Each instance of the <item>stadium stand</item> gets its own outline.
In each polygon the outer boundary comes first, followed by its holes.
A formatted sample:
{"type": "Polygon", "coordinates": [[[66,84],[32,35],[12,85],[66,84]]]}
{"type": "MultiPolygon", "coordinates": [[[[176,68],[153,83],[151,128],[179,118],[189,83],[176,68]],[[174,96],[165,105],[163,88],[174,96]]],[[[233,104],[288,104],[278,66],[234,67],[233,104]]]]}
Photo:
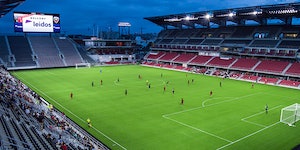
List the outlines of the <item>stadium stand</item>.
{"type": "Polygon", "coordinates": [[[152,60],[154,60],[159,58],[163,56],[164,55],[166,54],[164,52],[152,53],[154,52],[150,53],[147,57],[147,59],[152,60]]]}
{"type": "Polygon", "coordinates": [[[178,56],[178,53],[171,53],[173,52],[169,53],[167,52],[165,55],[159,58],[160,61],[170,61],[174,59],[178,56]]]}
{"type": "Polygon", "coordinates": [[[279,84],[285,86],[287,86],[292,87],[290,86],[295,87],[299,87],[300,86],[300,82],[298,81],[285,80],[281,80],[279,84]]]}
{"type": "Polygon", "coordinates": [[[65,61],[68,67],[69,66],[75,66],[76,63],[82,63],[83,61],[83,60],[76,48],[67,38],[61,38],[55,37],[53,38],[59,50],[60,50],[64,57],[65,61]]]}
{"type": "Polygon", "coordinates": [[[233,69],[248,70],[252,70],[252,69],[259,61],[256,59],[255,59],[240,58],[230,67],[233,69]]]}
{"type": "Polygon", "coordinates": [[[197,56],[195,54],[191,54],[187,53],[188,54],[180,54],[180,56],[174,59],[174,62],[181,63],[185,63],[189,61],[193,58],[197,56]]]}
{"type": "Polygon", "coordinates": [[[230,66],[228,65],[230,65],[236,60],[235,58],[231,58],[225,59],[220,57],[216,57],[214,58],[206,64],[209,66],[213,66],[224,67],[226,68],[230,66]]]}
{"type": "Polygon", "coordinates": [[[40,68],[60,67],[66,66],[62,53],[60,53],[51,37],[47,37],[45,36],[43,37],[39,36],[35,36],[37,37],[31,36],[33,37],[29,37],[32,48],[35,53],[36,54],[38,63],[40,68]]]}
{"type": "Polygon", "coordinates": [[[260,64],[253,70],[257,71],[268,72],[278,73],[282,73],[287,66],[288,66],[289,62],[278,61],[270,60],[262,60],[260,64]]]}
{"type": "Polygon", "coordinates": [[[209,60],[213,58],[212,56],[205,56],[197,55],[194,59],[193,58],[191,62],[190,60],[190,64],[199,65],[205,65],[209,60]]]}
{"type": "MultiPolygon", "coordinates": [[[[151,49],[150,53],[154,52],[168,55],[164,56],[159,56],[156,59],[161,60],[159,57],[171,57],[169,60],[159,62],[160,63],[170,62],[170,65],[175,62],[177,68],[186,71],[184,68],[189,68],[196,73],[204,73],[208,75],[222,76],[224,69],[229,73],[229,77],[241,80],[255,81],[263,83],[278,85],[282,85],[287,82],[285,86],[298,87],[291,84],[287,84],[291,81],[300,81],[299,64],[300,59],[299,54],[300,40],[299,25],[294,25],[289,21],[283,21],[283,24],[277,23],[272,24],[265,21],[256,21],[257,24],[247,24],[245,20],[254,20],[248,16],[238,16],[234,19],[222,18],[226,20],[214,17],[214,20],[209,23],[207,19],[201,17],[196,20],[190,20],[190,26],[185,29],[186,24],[180,22],[164,21],[175,17],[172,15],[167,15],[144,18],[158,25],[165,27],[159,34],[151,49]],[[177,57],[172,57],[168,53],[176,53],[181,54],[177,57]],[[186,53],[194,53],[195,57],[182,55],[186,53]],[[235,22],[231,25],[226,25],[226,21],[235,22]],[[217,24],[217,26],[211,27],[212,24],[217,24]],[[196,26],[200,24],[204,27],[196,26]]],[[[241,8],[234,11],[241,13],[256,11],[256,7],[249,8],[241,8]]],[[[264,8],[266,11],[281,8],[285,8],[285,5],[277,6],[270,5],[264,8]]],[[[216,16],[223,14],[227,14],[229,10],[225,9],[211,12],[216,16]]],[[[293,14],[283,14],[281,19],[286,19],[292,16],[296,18],[300,16],[293,14]]],[[[194,12],[193,15],[200,16],[208,12],[194,12]]],[[[183,18],[188,14],[184,13],[175,15],[179,18],[183,18]]],[[[272,18],[274,14],[270,14],[263,17],[266,20],[272,18]]],[[[143,58],[147,61],[156,60],[151,58],[151,53],[149,56],[143,58]]],[[[298,8],[298,3],[292,5],[298,8]]],[[[170,68],[170,66],[164,65],[161,67],[166,67],[170,68]]],[[[158,61],[155,64],[157,65],[158,61]]]]}
{"type": "Polygon", "coordinates": [[[49,107],[49,103],[44,100],[22,83],[13,77],[4,69],[0,68],[0,116],[0,124],[1,138],[1,148],[8,149],[45,149],[54,150],[59,149],[62,147],[69,147],[69,149],[91,149],[95,148],[103,150],[108,149],[107,147],[90,135],[62,113],[53,108],[49,107]]]}
{"type": "Polygon", "coordinates": [[[9,52],[7,44],[7,41],[6,36],[0,36],[0,50],[1,48],[0,55],[0,59],[1,57],[0,63],[4,64],[5,62],[7,66],[10,67],[12,66],[9,52]]]}
{"type": "Polygon", "coordinates": [[[15,59],[14,60],[15,67],[23,67],[27,66],[31,67],[35,67],[37,66],[35,61],[33,59],[33,54],[29,44],[27,38],[22,36],[8,36],[8,38],[9,46],[13,55],[15,59]]]}
{"type": "Polygon", "coordinates": [[[287,75],[296,76],[300,76],[300,63],[298,62],[294,62],[296,63],[293,63],[285,73],[287,75]]]}

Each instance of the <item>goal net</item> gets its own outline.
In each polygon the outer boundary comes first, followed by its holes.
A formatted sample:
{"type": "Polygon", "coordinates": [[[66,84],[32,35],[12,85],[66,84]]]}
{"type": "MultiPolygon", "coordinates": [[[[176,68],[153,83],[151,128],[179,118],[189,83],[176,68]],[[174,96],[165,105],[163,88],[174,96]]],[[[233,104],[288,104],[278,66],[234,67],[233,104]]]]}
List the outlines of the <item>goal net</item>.
{"type": "Polygon", "coordinates": [[[281,122],[287,124],[291,126],[299,120],[300,120],[300,104],[296,103],[294,104],[281,109],[280,123],[281,122]]]}
{"type": "Polygon", "coordinates": [[[76,69],[83,68],[90,68],[91,66],[91,64],[89,63],[77,63],[79,64],[75,64],[76,69]]]}

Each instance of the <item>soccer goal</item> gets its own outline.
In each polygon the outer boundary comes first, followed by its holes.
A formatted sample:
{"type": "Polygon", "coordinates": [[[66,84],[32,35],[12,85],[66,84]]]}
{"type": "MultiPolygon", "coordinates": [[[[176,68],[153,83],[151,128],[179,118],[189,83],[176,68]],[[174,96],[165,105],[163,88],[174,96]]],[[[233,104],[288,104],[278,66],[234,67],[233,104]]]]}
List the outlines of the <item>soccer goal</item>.
{"type": "Polygon", "coordinates": [[[79,64],[75,64],[76,69],[83,68],[87,68],[85,67],[90,68],[91,66],[91,64],[89,63],[77,63],[79,64]]]}
{"type": "Polygon", "coordinates": [[[300,104],[296,103],[294,104],[281,109],[281,113],[280,122],[287,124],[290,126],[291,126],[295,125],[293,124],[300,120],[300,104]]]}

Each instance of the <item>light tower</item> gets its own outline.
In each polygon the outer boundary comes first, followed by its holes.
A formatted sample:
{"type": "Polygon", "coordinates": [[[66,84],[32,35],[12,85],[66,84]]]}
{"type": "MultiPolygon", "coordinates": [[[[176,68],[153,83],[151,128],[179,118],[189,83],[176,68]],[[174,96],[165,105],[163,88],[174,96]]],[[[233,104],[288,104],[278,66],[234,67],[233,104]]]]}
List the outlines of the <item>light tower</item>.
{"type": "Polygon", "coordinates": [[[121,37],[125,35],[126,36],[130,35],[130,30],[131,24],[128,22],[120,22],[118,23],[119,33],[119,37],[121,37]]]}

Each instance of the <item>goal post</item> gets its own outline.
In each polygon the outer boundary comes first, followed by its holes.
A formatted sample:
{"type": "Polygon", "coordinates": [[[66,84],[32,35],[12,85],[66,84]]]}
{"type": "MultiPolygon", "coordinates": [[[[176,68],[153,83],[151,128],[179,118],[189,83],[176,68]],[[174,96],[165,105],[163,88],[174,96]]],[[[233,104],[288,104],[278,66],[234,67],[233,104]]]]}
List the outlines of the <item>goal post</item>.
{"type": "Polygon", "coordinates": [[[91,66],[91,64],[89,63],[76,63],[75,66],[76,69],[83,68],[90,68],[91,66]]]}
{"type": "Polygon", "coordinates": [[[300,120],[300,104],[296,103],[294,104],[281,109],[280,123],[281,122],[287,124],[290,126],[294,125],[296,122],[300,120]]]}

